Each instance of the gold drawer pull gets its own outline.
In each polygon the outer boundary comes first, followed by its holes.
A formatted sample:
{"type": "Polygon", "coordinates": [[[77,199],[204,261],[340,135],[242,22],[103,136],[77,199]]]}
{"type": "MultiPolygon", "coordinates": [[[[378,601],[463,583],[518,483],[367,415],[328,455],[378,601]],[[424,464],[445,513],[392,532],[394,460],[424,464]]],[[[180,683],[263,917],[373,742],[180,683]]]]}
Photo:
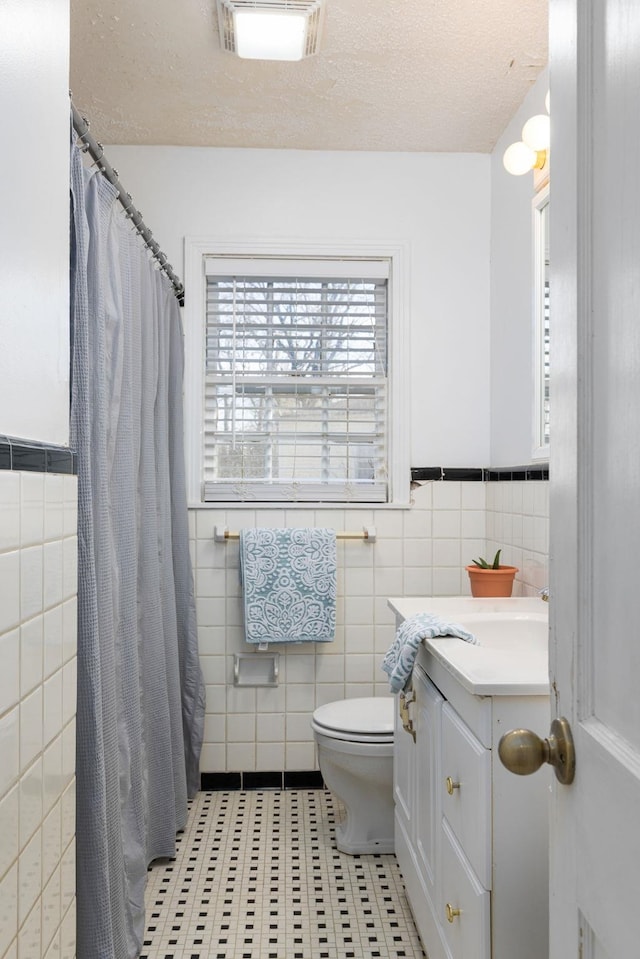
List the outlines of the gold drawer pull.
{"type": "Polygon", "coordinates": [[[460,909],[454,908],[450,903],[446,903],[446,916],[449,923],[453,923],[455,918],[460,915],[460,909]]]}
{"type": "Polygon", "coordinates": [[[460,789],[460,782],[453,781],[452,777],[447,777],[446,782],[447,793],[451,796],[453,795],[455,789],[460,789]]]}

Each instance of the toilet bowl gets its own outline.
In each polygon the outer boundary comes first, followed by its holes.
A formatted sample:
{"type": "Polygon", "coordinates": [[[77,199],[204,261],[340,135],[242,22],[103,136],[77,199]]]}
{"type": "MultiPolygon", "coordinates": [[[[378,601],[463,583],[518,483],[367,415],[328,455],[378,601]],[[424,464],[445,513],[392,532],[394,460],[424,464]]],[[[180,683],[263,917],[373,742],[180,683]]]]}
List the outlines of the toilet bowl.
{"type": "Polygon", "coordinates": [[[394,729],[394,697],[371,697],[338,701],[326,704],[315,710],[311,723],[318,751],[318,761],[325,784],[345,805],[346,819],[336,827],[337,848],[348,854],[394,853],[393,753],[394,729]]]}

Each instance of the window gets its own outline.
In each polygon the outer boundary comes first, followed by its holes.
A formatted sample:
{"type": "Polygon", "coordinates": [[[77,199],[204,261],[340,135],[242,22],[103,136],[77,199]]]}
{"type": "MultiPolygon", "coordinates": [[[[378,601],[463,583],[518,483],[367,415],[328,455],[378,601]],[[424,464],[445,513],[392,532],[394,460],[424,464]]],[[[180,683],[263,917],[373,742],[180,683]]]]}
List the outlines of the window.
{"type": "Polygon", "coordinates": [[[548,458],[550,439],[550,340],[551,336],[550,291],[549,222],[549,186],[537,194],[533,202],[534,293],[534,335],[535,357],[534,424],[534,458],[548,458]]]}
{"type": "MultiPolygon", "coordinates": [[[[391,258],[242,256],[204,254],[200,257],[204,307],[200,321],[199,392],[200,432],[191,458],[198,474],[191,486],[200,502],[379,504],[392,502],[394,489],[390,458],[400,445],[390,442],[392,411],[397,414],[401,405],[390,392],[391,258]]],[[[188,317],[187,330],[195,363],[198,355],[188,317]]],[[[196,407],[194,401],[186,410],[189,418],[196,407]]]]}

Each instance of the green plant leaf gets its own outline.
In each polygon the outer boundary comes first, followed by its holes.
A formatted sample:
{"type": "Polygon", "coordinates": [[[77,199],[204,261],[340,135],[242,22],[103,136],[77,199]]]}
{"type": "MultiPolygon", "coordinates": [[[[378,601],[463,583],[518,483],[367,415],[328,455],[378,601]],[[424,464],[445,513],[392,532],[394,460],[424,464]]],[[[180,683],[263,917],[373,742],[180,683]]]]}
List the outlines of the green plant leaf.
{"type": "Polygon", "coordinates": [[[472,560],[472,563],[479,568],[484,569],[500,569],[500,558],[502,549],[498,549],[492,562],[490,563],[482,557],[472,560]]]}

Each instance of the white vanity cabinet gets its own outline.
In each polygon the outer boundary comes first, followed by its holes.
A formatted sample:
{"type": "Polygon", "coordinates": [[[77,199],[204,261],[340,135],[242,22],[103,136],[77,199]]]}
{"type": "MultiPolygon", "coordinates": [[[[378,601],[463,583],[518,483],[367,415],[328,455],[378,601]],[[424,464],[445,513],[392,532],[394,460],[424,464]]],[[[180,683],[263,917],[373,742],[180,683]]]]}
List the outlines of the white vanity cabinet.
{"type": "Polygon", "coordinates": [[[548,806],[550,771],[546,766],[533,776],[519,777],[508,772],[498,759],[497,744],[504,731],[525,726],[546,735],[549,725],[549,699],[545,682],[527,685],[491,683],[489,695],[473,692],[447,661],[445,648],[432,652],[439,640],[432,640],[419,649],[413,676],[413,697],[409,710],[416,741],[404,729],[398,709],[395,734],[394,789],[396,808],[396,851],[416,924],[429,959],[548,959],[548,806]]]}

